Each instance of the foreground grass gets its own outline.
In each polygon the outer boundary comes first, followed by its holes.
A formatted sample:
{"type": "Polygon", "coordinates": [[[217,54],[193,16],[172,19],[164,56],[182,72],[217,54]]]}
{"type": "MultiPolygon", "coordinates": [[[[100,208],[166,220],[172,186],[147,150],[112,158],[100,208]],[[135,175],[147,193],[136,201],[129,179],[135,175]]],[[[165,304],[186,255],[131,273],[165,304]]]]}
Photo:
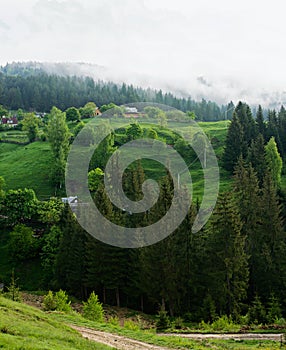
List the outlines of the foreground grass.
{"type": "Polygon", "coordinates": [[[92,342],[84,339],[75,331],[41,311],[20,303],[13,302],[0,296],[0,348],[12,350],[16,349],[35,350],[91,350],[96,349],[103,350],[112,349],[110,347],[92,342]]]}
{"type": "Polygon", "coordinates": [[[102,324],[84,319],[80,314],[66,314],[54,313],[50,316],[55,320],[63,322],[67,324],[72,324],[77,326],[81,326],[116,334],[130,338],[147,343],[155,345],[177,349],[192,349],[196,350],[215,349],[239,349],[243,350],[260,348],[258,349],[268,349],[268,350],[281,348],[280,343],[271,341],[243,340],[221,340],[215,339],[195,340],[173,336],[156,335],[155,330],[132,330],[106,323],[102,324]]]}

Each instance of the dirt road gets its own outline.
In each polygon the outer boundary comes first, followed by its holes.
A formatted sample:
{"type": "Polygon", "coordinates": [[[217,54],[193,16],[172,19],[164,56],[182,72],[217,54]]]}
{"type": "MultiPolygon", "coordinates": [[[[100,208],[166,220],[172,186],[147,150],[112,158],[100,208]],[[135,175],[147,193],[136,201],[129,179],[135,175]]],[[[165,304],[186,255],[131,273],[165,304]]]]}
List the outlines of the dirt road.
{"type": "MultiPolygon", "coordinates": [[[[108,345],[116,349],[125,350],[144,350],[148,349],[153,350],[170,350],[167,348],[149,344],[121,336],[113,334],[82,327],[72,325],[71,327],[81,333],[84,337],[94,341],[108,345]]],[[[264,340],[281,341],[283,338],[283,334],[157,334],[163,336],[175,336],[187,338],[196,340],[209,339],[226,339],[249,340],[264,340]]]]}
{"type": "Polygon", "coordinates": [[[108,345],[116,349],[125,350],[144,350],[148,349],[153,350],[169,350],[169,348],[161,347],[145,343],[122,336],[95,330],[83,327],[74,326],[72,325],[71,327],[81,333],[84,337],[102,344],[108,345]]]}
{"type": "Polygon", "coordinates": [[[279,341],[283,340],[283,342],[285,341],[284,336],[283,334],[267,333],[269,334],[256,334],[252,333],[252,334],[248,333],[234,334],[195,334],[197,333],[189,334],[176,334],[172,333],[166,334],[167,333],[163,334],[159,334],[157,335],[172,336],[177,336],[196,340],[209,339],[221,339],[228,340],[226,339],[247,340],[266,340],[279,341]]]}

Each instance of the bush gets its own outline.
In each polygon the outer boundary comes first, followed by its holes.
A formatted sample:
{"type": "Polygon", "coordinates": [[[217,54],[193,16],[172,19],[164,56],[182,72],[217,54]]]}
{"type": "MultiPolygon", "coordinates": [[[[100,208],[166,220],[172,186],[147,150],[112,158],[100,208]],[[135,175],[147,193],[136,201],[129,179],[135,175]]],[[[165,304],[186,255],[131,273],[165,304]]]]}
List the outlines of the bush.
{"type": "Polygon", "coordinates": [[[251,307],[250,307],[248,312],[249,320],[250,323],[259,324],[264,324],[267,322],[266,313],[265,309],[259,297],[259,296],[256,295],[253,302],[251,307]]]}
{"type": "Polygon", "coordinates": [[[272,323],[276,323],[276,319],[277,320],[281,319],[282,315],[281,306],[277,298],[272,294],[269,301],[268,305],[267,316],[267,322],[271,324],[272,323]]]}
{"type": "Polygon", "coordinates": [[[108,323],[114,326],[119,326],[119,318],[117,316],[113,316],[108,319],[108,323]]]}
{"type": "Polygon", "coordinates": [[[60,311],[67,312],[71,311],[70,301],[68,300],[69,298],[65,291],[61,290],[57,292],[56,291],[55,296],[52,291],[49,291],[47,295],[45,296],[43,301],[44,305],[44,310],[49,311],[60,311]]]}
{"type": "Polygon", "coordinates": [[[278,318],[280,319],[276,318],[274,322],[275,325],[286,327],[286,320],[283,318],[278,318]]]}
{"type": "Polygon", "coordinates": [[[44,310],[48,311],[52,311],[56,310],[56,304],[54,295],[52,291],[49,291],[47,295],[45,296],[44,297],[43,302],[44,306],[44,310]]]}
{"type": "Polygon", "coordinates": [[[98,297],[94,292],[92,292],[87,302],[83,302],[83,316],[88,319],[95,321],[102,322],[104,319],[104,311],[101,303],[99,302],[98,297]]]}
{"type": "MultiPolygon", "coordinates": [[[[3,293],[3,296],[8,299],[10,299],[14,301],[21,302],[20,290],[16,283],[17,281],[14,274],[14,268],[12,271],[11,277],[11,281],[9,286],[7,286],[7,292],[3,293]]],[[[3,292],[1,291],[0,291],[1,294],[3,292]]]]}
{"type": "Polygon", "coordinates": [[[177,329],[182,329],[183,327],[183,319],[181,317],[177,317],[174,322],[174,328],[177,329]]]}
{"type": "Polygon", "coordinates": [[[156,328],[159,330],[163,330],[169,328],[170,324],[170,321],[166,311],[165,310],[161,310],[158,312],[156,324],[156,328]]]}
{"type": "Polygon", "coordinates": [[[59,311],[67,312],[71,311],[71,308],[69,298],[65,291],[61,290],[55,294],[56,310],[59,311]]]}
{"type": "Polygon", "coordinates": [[[131,320],[125,320],[124,323],[124,328],[130,330],[134,331],[138,331],[140,328],[140,326],[136,323],[131,320]]]}
{"type": "Polygon", "coordinates": [[[240,325],[235,324],[232,319],[232,318],[225,315],[224,315],[220,317],[211,324],[213,330],[216,331],[226,331],[230,332],[237,331],[240,329],[240,325]]]}
{"type": "Polygon", "coordinates": [[[46,133],[41,133],[40,136],[40,140],[44,142],[48,139],[47,138],[45,134],[46,133]]]}
{"type": "Polygon", "coordinates": [[[203,319],[199,324],[199,329],[202,330],[206,331],[211,332],[212,328],[211,330],[211,326],[208,322],[207,324],[203,319]]]}

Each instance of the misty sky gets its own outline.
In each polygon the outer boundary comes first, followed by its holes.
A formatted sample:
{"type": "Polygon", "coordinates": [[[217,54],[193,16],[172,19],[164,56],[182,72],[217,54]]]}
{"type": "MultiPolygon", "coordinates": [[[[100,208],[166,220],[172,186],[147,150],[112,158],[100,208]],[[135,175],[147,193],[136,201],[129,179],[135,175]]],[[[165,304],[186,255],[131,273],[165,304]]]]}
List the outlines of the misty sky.
{"type": "Polygon", "coordinates": [[[108,68],[120,77],[139,84],[181,90],[199,98],[203,96],[220,102],[242,98],[246,99],[251,103],[257,103],[261,98],[268,99],[286,100],[286,68],[286,26],[285,22],[286,6],[283,0],[262,1],[254,0],[229,1],[223,0],[87,0],[8,0],[0,0],[0,64],[4,66],[7,62],[18,61],[86,62],[98,64],[108,68]]]}

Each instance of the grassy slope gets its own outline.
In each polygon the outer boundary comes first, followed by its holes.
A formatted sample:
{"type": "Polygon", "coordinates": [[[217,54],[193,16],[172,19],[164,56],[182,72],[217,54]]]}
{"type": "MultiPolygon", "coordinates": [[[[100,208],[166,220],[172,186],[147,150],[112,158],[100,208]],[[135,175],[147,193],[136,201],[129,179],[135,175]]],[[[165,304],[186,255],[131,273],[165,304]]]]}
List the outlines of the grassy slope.
{"type": "Polygon", "coordinates": [[[118,326],[114,326],[107,324],[101,324],[87,320],[78,314],[46,313],[27,305],[10,301],[0,296],[0,348],[12,350],[51,350],[76,350],[111,349],[110,347],[85,340],[78,333],[64,324],[74,324],[121,335],[148,343],[176,349],[185,349],[204,350],[212,348],[219,349],[254,349],[259,347],[261,349],[278,349],[281,344],[270,341],[252,341],[216,340],[210,340],[198,341],[174,336],[170,337],[158,336],[154,331],[130,330],[118,326]]]}
{"type": "Polygon", "coordinates": [[[2,297],[0,297],[0,348],[12,350],[16,349],[35,350],[75,350],[112,349],[109,347],[85,340],[78,333],[66,326],[64,324],[53,319],[50,315],[23,304],[13,302],[2,297]]]}
{"type": "MultiPolygon", "coordinates": [[[[25,187],[34,189],[38,198],[43,200],[48,198],[54,194],[54,189],[50,180],[50,172],[52,161],[51,151],[47,142],[41,142],[39,141],[25,146],[21,145],[9,144],[0,143],[0,176],[4,177],[8,189],[24,188],[25,187]]],[[[214,148],[219,160],[223,151],[223,143],[226,133],[226,122],[213,122],[211,123],[198,123],[210,138],[215,138],[214,148]]],[[[196,162],[192,168],[193,182],[198,184],[194,189],[194,197],[201,196],[203,185],[203,180],[199,162],[196,162]]],[[[170,122],[168,126],[170,129],[185,133],[191,132],[186,123],[170,122]]],[[[221,171],[221,190],[229,188],[229,179],[227,174],[221,171]]],[[[114,127],[122,126],[123,120],[115,120],[110,124],[114,127]]],[[[71,130],[76,124],[69,124],[71,130]]],[[[98,123],[102,123],[103,119],[98,119],[98,123]]],[[[159,175],[155,173],[155,178],[159,175]]],[[[147,127],[151,125],[146,123],[147,127]]]]}
{"type": "Polygon", "coordinates": [[[54,194],[50,179],[50,172],[52,161],[51,153],[49,145],[47,142],[34,142],[34,143],[24,146],[13,144],[8,144],[0,143],[0,175],[4,177],[8,189],[26,188],[25,187],[34,189],[39,199],[47,199],[54,194]]]}

